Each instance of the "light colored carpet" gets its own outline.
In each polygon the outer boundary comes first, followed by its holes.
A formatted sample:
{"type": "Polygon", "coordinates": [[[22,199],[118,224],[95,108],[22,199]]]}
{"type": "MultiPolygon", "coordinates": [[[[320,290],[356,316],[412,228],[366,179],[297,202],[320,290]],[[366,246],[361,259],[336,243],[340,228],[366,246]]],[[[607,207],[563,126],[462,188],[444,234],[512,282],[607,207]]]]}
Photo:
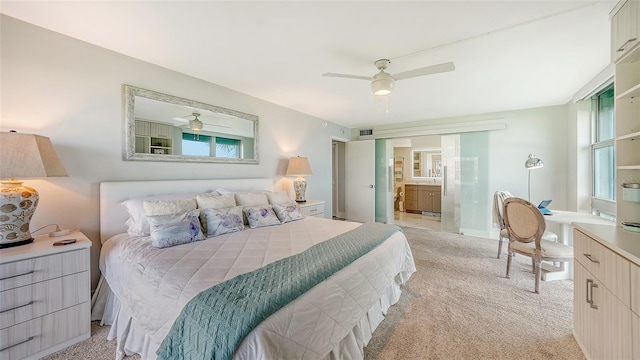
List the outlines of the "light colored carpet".
{"type": "MultiPolygon", "coordinates": [[[[504,278],[506,258],[496,259],[497,241],[414,228],[403,227],[410,243],[416,263],[417,271],[405,287],[399,303],[393,306],[365,349],[365,360],[392,359],[585,359],[572,334],[573,281],[541,282],[541,294],[533,294],[534,280],[529,259],[518,256],[512,265],[511,279],[504,278]]],[[[105,341],[108,328],[92,323],[92,335],[90,339],[45,358],[71,360],[78,359],[113,360],[115,353],[115,341],[105,341]]],[[[137,355],[126,359],[140,359],[137,355]]]]}

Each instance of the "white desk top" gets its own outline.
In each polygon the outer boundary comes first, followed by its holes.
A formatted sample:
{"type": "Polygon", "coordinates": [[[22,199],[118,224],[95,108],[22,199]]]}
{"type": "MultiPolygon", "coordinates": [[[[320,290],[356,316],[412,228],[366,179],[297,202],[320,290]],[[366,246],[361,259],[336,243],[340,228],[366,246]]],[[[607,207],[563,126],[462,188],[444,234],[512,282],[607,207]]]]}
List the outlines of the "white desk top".
{"type": "Polygon", "coordinates": [[[609,225],[615,225],[615,223],[598,216],[591,214],[587,213],[567,211],[555,210],[551,210],[553,215],[544,215],[545,221],[554,223],[563,224],[571,224],[575,222],[592,224],[609,225]]]}
{"type": "Polygon", "coordinates": [[[603,245],[624,257],[636,265],[640,266],[640,233],[625,230],[621,227],[610,225],[579,223],[574,223],[573,226],[591,237],[603,245]]]}

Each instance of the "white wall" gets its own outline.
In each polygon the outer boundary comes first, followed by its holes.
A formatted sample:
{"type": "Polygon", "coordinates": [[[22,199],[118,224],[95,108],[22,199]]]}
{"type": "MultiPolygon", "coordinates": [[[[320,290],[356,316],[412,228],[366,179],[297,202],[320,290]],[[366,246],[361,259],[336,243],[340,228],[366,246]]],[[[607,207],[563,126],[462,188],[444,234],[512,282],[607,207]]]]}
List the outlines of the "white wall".
{"type": "Polygon", "coordinates": [[[291,180],[284,176],[289,157],[299,155],[309,157],[314,175],[308,177],[307,198],[326,200],[325,214],[331,215],[331,137],[350,138],[350,131],[331,123],[324,127],[322,120],[297,112],[194,78],[113,52],[1,15],[0,83],[1,87],[0,130],[39,134],[50,138],[68,173],[69,177],[26,181],[25,185],[36,187],[42,199],[30,225],[32,229],[51,223],[82,230],[93,242],[91,253],[93,287],[98,279],[99,233],[99,185],[101,181],[164,179],[188,179],[265,177],[274,179],[275,190],[285,189],[293,196],[291,180]],[[259,115],[260,165],[142,162],[122,161],[123,136],[122,93],[123,83],[252,114],[259,115]]]}

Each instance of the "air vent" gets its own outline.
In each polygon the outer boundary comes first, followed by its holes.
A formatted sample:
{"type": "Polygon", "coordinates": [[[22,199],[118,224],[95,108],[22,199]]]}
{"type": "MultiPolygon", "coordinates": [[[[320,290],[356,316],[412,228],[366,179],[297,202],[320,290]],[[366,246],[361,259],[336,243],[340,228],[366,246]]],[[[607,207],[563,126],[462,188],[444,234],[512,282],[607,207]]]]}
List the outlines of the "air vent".
{"type": "Polygon", "coordinates": [[[368,129],[366,130],[360,130],[360,136],[365,136],[372,135],[373,133],[373,129],[368,129]]]}

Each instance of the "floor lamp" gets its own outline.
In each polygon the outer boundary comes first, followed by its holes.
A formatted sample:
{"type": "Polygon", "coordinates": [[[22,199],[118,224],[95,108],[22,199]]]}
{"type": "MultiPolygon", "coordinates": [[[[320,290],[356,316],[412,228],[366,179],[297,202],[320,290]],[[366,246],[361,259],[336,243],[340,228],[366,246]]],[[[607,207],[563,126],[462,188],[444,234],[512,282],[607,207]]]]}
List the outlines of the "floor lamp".
{"type": "Polygon", "coordinates": [[[525,163],[525,167],[528,171],[528,200],[530,203],[531,177],[531,170],[542,168],[544,165],[543,161],[532,154],[529,154],[528,158],[525,163]]]}

